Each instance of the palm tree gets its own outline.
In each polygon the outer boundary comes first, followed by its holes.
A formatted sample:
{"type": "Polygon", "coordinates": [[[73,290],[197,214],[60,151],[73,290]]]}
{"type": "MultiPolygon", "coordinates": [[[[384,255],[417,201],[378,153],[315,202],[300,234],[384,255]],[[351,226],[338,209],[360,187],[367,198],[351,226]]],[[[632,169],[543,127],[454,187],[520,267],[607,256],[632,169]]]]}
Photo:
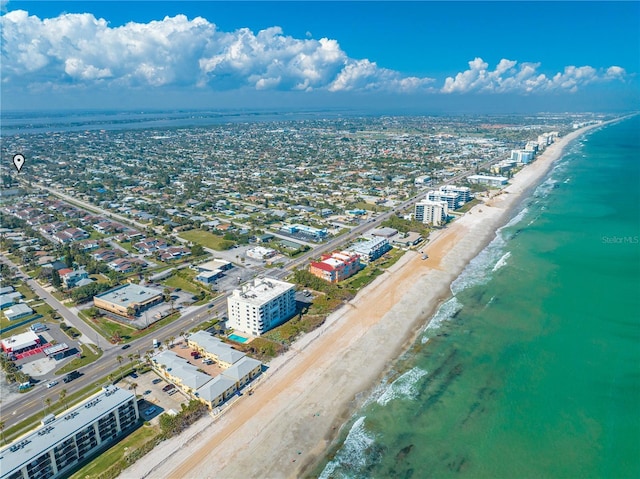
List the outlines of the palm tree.
{"type": "Polygon", "coordinates": [[[3,444],[4,442],[4,433],[5,421],[1,421],[0,419],[0,433],[2,440],[3,444]]]}
{"type": "Polygon", "coordinates": [[[118,355],[117,358],[116,358],[119,364],[119,369],[120,369],[119,373],[122,377],[122,372],[121,367],[122,361],[125,359],[120,355],[118,355]]]}
{"type": "Polygon", "coordinates": [[[133,369],[134,365],[135,354],[131,353],[130,352],[127,356],[131,364],[131,368],[133,369]]]}
{"type": "Polygon", "coordinates": [[[174,337],[176,336],[173,336],[169,337],[171,347],[173,347],[173,344],[176,338],[174,337]]]}
{"type": "Polygon", "coordinates": [[[130,389],[132,389],[134,393],[135,396],[136,393],[136,389],[138,386],[138,384],[134,382],[133,381],[130,385],[130,389]]]}
{"type": "Polygon", "coordinates": [[[113,382],[115,378],[116,377],[112,374],[109,374],[108,377],[108,381],[112,383],[113,383],[113,382]]]}
{"type": "Polygon", "coordinates": [[[66,389],[62,389],[59,394],[59,396],[60,402],[62,402],[65,406],[65,410],[67,407],[66,398],[67,394],[67,390],[66,389]]]}
{"type": "Polygon", "coordinates": [[[44,401],[48,410],[50,410],[51,403],[52,401],[50,397],[46,397],[44,401]]]}

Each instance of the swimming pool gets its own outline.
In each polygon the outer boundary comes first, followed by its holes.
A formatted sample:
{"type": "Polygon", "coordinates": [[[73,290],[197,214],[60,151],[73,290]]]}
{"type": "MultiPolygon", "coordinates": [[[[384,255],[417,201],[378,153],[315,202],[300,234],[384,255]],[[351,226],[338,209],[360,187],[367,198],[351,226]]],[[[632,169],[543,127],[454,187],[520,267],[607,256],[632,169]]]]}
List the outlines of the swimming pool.
{"type": "Polygon", "coordinates": [[[228,336],[228,339],[242,344],[247,342],[248,340],[249,339],[235,334],[232,334],[228,336]]]}

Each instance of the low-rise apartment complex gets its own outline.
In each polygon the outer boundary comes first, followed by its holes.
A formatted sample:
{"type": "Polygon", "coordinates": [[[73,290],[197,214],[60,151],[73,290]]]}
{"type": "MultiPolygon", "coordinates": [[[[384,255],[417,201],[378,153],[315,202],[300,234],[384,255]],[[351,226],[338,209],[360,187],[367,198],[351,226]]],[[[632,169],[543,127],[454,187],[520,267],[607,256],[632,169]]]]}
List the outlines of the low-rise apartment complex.
{"type": "Polygon", "coordinates": [[[309,267],[309,271],[315,276],[331,283],[336,283],[346,279],[356,273],[361,269],[360,258],[358,254],[348,251],[343,251],[322,255],[320,262],[312,262],[309,267]]]}

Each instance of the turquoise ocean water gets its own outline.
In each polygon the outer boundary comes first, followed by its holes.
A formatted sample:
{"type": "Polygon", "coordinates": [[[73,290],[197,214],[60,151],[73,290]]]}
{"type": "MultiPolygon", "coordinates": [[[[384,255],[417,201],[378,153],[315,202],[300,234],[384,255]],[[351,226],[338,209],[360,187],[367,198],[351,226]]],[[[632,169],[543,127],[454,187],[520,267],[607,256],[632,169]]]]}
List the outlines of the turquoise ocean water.
{"type": "Polygon", "coordinates": [[[413,346],[394,366],[394,370],[346,426],[340,443],[315,473],[324,478],[449,478],[640,478],[640,116],[599,129],[572,144],[547,178],[523,204],[518,213],[452,285],[453,297],[444,304],[413,346]]]}

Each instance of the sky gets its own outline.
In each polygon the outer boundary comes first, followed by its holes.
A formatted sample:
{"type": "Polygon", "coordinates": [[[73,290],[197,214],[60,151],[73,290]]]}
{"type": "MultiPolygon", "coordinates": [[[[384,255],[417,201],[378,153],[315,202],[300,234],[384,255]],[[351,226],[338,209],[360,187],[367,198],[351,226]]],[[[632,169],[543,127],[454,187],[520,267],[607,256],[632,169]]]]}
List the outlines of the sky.
{"type": "Polygon", "coordinates": [[[308,108],[349,108],[435,112],[626,111],[638,109],[640,99],[640,2],[461,2],[345,2],[331,1],[283,2],[141,1],[63,2],[1,1],[0,28],[2,32],[1,95],[2,111],[43,109],[308,108]]]}

